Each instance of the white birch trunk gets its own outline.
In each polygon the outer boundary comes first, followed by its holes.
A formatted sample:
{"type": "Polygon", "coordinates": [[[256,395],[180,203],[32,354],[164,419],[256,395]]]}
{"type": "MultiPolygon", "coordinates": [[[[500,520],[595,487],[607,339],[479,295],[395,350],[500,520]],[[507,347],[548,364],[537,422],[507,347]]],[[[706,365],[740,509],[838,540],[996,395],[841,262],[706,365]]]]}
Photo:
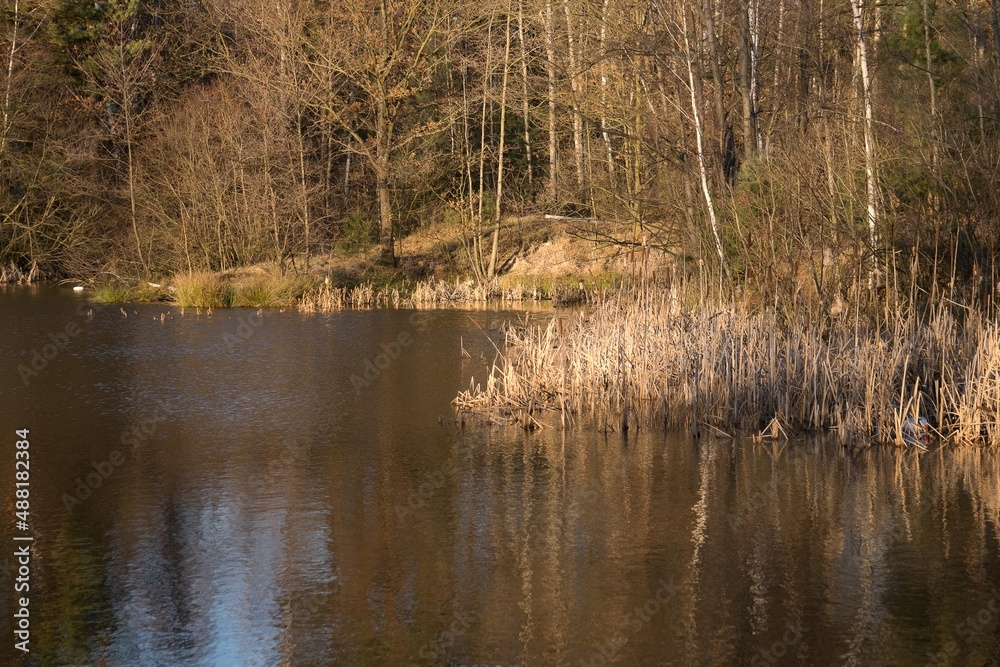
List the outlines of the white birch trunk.
{"type": "Polygon", "coordinates": [[[752,124],[758,155],[763,151],[763,143],[760,129],[759,116],[759,96],[758,73],[759,45],[759,14],[757,0],[748,0],[748,18],[750,43],[749,47],[750,65],[750,89],[752,124]]]}
{"type": "Polygon", "coordinates": [[[608,84],[606,66],[606,40],[609,0],[604,0],[602,10],[600,37],[600,48],[601,64],[600,69],[601,91],[601,107],[602,111],[601,122],[601,131],[606,153],[607,165],[609,177],[614,177],[614,161],[612,147],[608,130],[607,115],[607,90],[608,84]]]}
{"type": "Polygon", "coordinates": [[[533,166],[530,127],[528,75],[528,66],[524,31],[523,26],[524,0],[519,0],[518,29],[521,53],[522,85],[522,109],[524,124],[524,137],[526,156],[528,182],[529,186],[533,185],[533,166]]]}
{"type": "Polygon", "coordinates": [[[778,15],[777,37],[774,48],[775,59],[774,72],[774,87],[775,91],[779,90],[780,76],[780,67],[783,61],[782,56],[784,34],[785,4],[785,0],[780,0],[779,4],[778,15]]]}
{"type": "Polygon", "coordinates": [[[567,23],[567,29],[568,47],[567,52],[572,99],[574,152],[577,181],[577,185],[582,187],[584,180],[583,157],[582,120],[579,104],[579,96],[573,26],[572,16],[570,10],[568,0],[564,0],[563,5],[567,23]]]}
{"type": "Polygon", "coordinates": [[[10,100],[14,62],[17,46],[19,23],[19,0],[15,0],[14,5],[14,10],[12,34],[7,71],[7,78],[5,83],[2,136],[0,134],[0,155],[6,150],[7,140],[9,129],[10,105],[10,100]]]}
{"type": "Polygon", "coordinates": [[[692,62],[692,55],[689,41],[686,17],[687,12],[686,8],[682,8],[682,27],[684,35],[684,43],[689,86],[696,139],[697,152],[702,188],[709,214],[711,227],[721,266],[725,268],[725,257],[720,237],[712,198],[708,182],[707,171],[704,158],[702,134],[699,106],[697,99],[692,62]]]}
{"type": "MultiPolygon", "coordinates": [[[[867,50],[867,36],[865,32],[864,21],[862,13],[864,0],[850,0],[858,39],[858,57],[862,86],[864,113],[864,135],[868,224],[870,249],[874,252],[877,244],[877,190],[874,159],[873,113],[871,80],[869,74],[867,50]]],[[[872,271],[875,268],[873,256],[872,271]]]]}

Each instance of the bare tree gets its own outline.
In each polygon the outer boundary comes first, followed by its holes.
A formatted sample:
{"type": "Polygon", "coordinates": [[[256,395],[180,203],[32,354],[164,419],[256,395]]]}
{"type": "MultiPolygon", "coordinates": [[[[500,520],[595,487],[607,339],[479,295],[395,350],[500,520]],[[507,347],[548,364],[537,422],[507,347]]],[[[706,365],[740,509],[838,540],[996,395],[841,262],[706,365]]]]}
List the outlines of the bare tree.
{"type": "Polygon", "coordinates": [[[487,277],[491,280],[495,277],[497,262],[499,235],[501,226],[505,143],[507,93],[509,70],[511,34],[511,9],[510,2],[508,2],[505,32],[505,43],[500,105],[500,115],[499,144],[497,160],[496,199],[494,213],[494,227],[491,252],[487,273],[487,277]]]}
{"type": "Polygon", "coordinates": [[[148,266],[144,252],[138,224],[136,172],[134,149],[139,123],[148,107],[156,75],[154,66],[157,58],[156,42],[145,33],[140,24],[140,6],[138,0],[109,0],[104,32],[95,53],[86,60],[77,62],[77,67],[87,75],[103,108],[102,116],[110,139],[110,149],[116,161],[124,172],[129,206],[129,218],[136,246],[137,257],[143,272],[148,274],[148,266]]]}
{"type": "Polygon", "coordinates": [[[416,108],[418,95],[429,87],[433,73],[443,60],[444,51],[440,48],[447,10],[442,0],[340,0],[330,4],[324,27],[317,39],[316,58],[307,62],[321,81],[328,79],[327,72],[331,74],[337,88],[320,92],[313,102],[329,121],[335,123],[351,140],[351,151],[365,157],[375,173],[382,262],[395,263],[392,192],[395,160],[409,151],[414,143],[444,127],[440,119],[423,119],[416,108]],[[348,102],[347,88],[358,94],[354,101],[348,102]]]}

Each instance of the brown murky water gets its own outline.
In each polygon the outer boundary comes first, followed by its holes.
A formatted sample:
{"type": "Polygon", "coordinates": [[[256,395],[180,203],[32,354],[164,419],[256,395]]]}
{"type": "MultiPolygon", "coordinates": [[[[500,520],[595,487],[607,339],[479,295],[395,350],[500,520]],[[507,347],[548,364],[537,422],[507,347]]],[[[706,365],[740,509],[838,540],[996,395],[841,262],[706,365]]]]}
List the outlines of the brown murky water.
{"type": "Polygon", "coordinates": [[[995,665],[1000,651],[1000,459],[995,452],[934,450],[920,456],[882,449],[852,454],[821,440],[769,446],[646,434],[623,441],[618,435],[458,428],[449,402],[495,354],[483,332],[512,313],[448,311],[371,311],[312,316],[289,312],[237,310],[197,314],[159,306],[97,308],[88,316],[85,298],[64,288],[0,288],[0,496],[2,504],[0,663],[50,665],[784,665],[995,665]],[[29,655],[15,651],[15,536],[32,535],[29,655]],[[30,429],[30,529],[17,529],[14,478],[16,429],[30,429]]]}

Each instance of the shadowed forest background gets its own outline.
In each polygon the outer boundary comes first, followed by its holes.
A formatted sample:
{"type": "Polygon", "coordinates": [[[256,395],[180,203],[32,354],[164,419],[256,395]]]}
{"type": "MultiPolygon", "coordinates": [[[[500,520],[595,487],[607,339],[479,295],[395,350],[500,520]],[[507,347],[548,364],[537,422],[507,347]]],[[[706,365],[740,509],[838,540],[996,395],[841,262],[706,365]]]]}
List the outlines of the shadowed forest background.
{"type": "Polygon", "coordinates": [[[8,279],[20,275],[144,278],[184,271],[222,271],[263,262],[300,269],[318,254],[378,247],[382,262],[394,262],[399,237],[432,222],[460,226],[470,274],[488,280],[502,269],[495,236],[509,217],[555,214],[579,219],[576,231],[598,241],[661,249],[669,256],[702,261],[715,273],[774,297],[807,289],[822,300],[843,281],[902,284],[923,290],[959,285],[982,298],[994,292],[1000,157],[1000,35],[997,1],[731,0],[512,0],[474,3],[461,0],[238,1],[234,0],[5,0],[2,11],[2,136],[0,140],[0,262],[8,279]]]}

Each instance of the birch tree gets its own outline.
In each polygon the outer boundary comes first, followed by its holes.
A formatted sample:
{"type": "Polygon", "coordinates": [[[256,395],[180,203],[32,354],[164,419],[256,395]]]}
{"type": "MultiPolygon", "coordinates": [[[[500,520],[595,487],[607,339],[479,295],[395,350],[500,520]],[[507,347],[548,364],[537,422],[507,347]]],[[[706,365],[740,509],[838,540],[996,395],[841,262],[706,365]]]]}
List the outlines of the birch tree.
{"type": "MultiPolygon", "coordinates": [[[[874,254],[877,244],[877,206],[878,196],[876,179],[873,122],[872,88],[869,68],[867,44],[868,40],[863,12],[864,8],[864,0],[850,0],[857,38],[858,65],[861,79],[864,114],[864,138],[867,208],[868,238],[870,249],[874,254]]],[[[874,271],[875,263],[873,254],[872,268],[874,271]]]]}
{"type": "Polygon", "coordinates": [[[692,116],[695,132],[697,151],[697,155],[703,193],[709,215],[711,229],[721,267],[725,269],[726,265],[725,256],[718,230],[718,225],[714,206],[709,184],[708,175],[704,155],[701,118],[696,92],[692,53],[688,33],[687,9],[681,7],[683,41],[691,103],[692,116]]]}
{"type": "Polygon", "coordinates": [[[556,73],[555,50],[555,23],[553,7],[553,0],[545,0],[544,17],[545,26],[544,33],[546,56],[548,117],[548,160],[549,164],[548,193],[550,202],[555,202],[557,198],[558,148],[558,142],[556,132],[556,73]]]}
{"type": "Polygon", "coordinates": [[[524,143],[526,155],[526,166],[529,191],[533,185],[533,165],[529,105],[530,107],[529,95],[528,52],[525,39],[524,24],[524,0],[518,0],[518,30],[520,50],[520,57],[522,80],[522,111],[524,127],[524,143]]]}
{"type": "Polygon", "coordinates": [[[11,100],[11,92],[13,83],[15,59],[19,46],[19,32],[21,21],[20,0],[14,0],[12,23],[10,34],[10,45],[7,51],[7,58],[6,77],[4,85],[4,93],[2,127],[0,127],[0,154],[6,151],[10,122],[11,100]]]}

